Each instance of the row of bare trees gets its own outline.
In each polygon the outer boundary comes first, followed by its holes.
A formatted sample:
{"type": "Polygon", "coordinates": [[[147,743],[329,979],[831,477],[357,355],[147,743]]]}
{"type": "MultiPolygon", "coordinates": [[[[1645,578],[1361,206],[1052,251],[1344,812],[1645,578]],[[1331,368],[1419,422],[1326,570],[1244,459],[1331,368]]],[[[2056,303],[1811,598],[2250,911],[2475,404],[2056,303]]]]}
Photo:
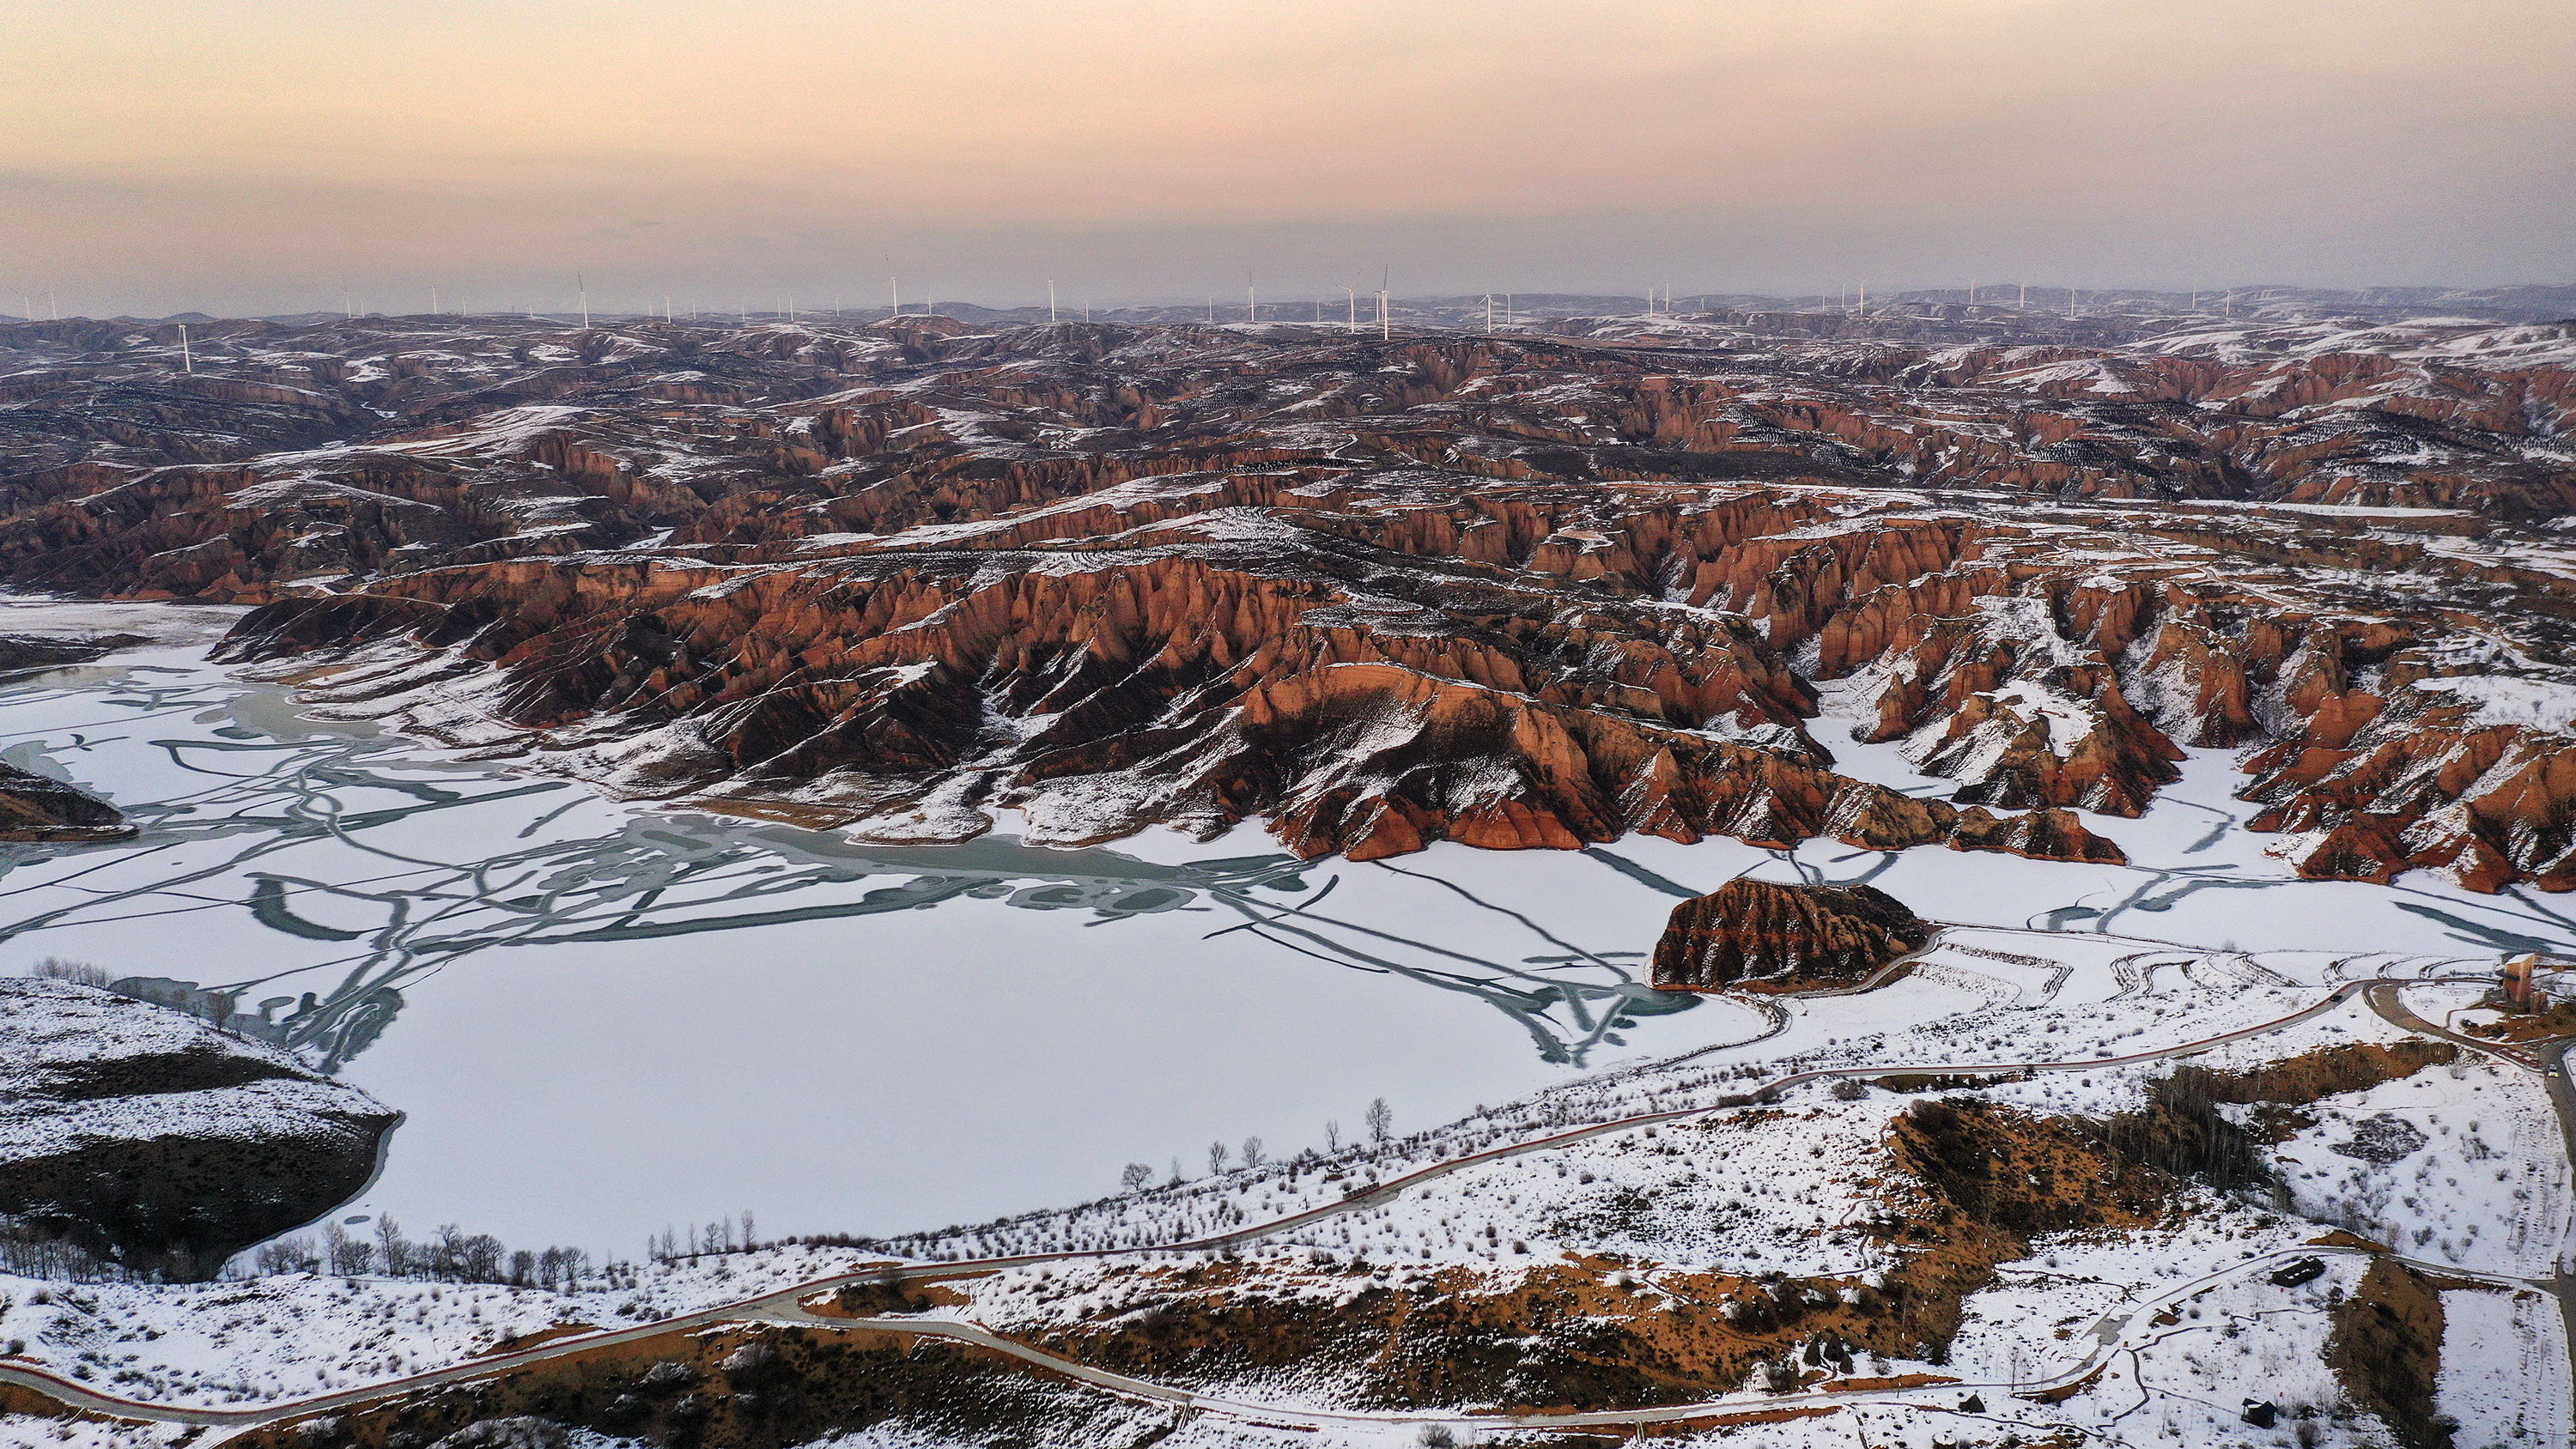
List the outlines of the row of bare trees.
{"type": "MultiPolygon", "coordinates": [[[[1237,1161],[1244,1169],[1257,1169],[1269,1160],[1264,1139],[1256,1135],[1247,1137],[1237,1148],[1221,1140],[1211,1142],[1207,1150],[1208,1171],[1211,1176],[1224,1174],[1237,1161]]],[[[1383,1097],[1373,1099],[1362,1117],[1369,1142],[1381,1147],[1392,1138],[1393,1113],[1383,1097]]],[[[1130,1195],[1144,1190],[1154,1182],[1155,1169],[1148,1163],[1130,1162],[1120,1173],[1121,1188],[1130,1195]]],[[[1344,1132],[1338,1120],[1325,1123],[1327,1154],[1340,1152],[1344,1132]]],[[[1167,1185],[1177,1185],[1185,1180],[1178,1158],[1172,1161],[1167,1185]]],[[[1299,1162],[1315,1156],[1310,1148],[1296,1157],[1299,1162]]]]}
{"type": "Polygon", "coordinates": [[[551,1246],[541,1250],[509,1250],[495,1235],[466,1233],[456,1224],[440,1225],[429,1238],[415,1242],[404,1235],[395,1217],[378,1216],[372,1237],[351,1233],[337,1221],[326,1225],[318,1241],[299,1234],[266,1243],[254,1253],[253,1268],[261,1276],[325,1272],[345,1277],[365,1274],[570,1290],[593,1269],[589,1253],[577,1248],[551,1246]]]}
{"type": "Polygon", "coordinates": [[[667,1226],[660,1235],[647,1235],[648,1258],[665,1261],[707,1253],[749,1251],[757,1245],[754,1213],[746,1209],[739,1214],[739,1238],[736,1234],[736,1217],[730,1216],[701,1225],[677,1229],[667,1226]]]}

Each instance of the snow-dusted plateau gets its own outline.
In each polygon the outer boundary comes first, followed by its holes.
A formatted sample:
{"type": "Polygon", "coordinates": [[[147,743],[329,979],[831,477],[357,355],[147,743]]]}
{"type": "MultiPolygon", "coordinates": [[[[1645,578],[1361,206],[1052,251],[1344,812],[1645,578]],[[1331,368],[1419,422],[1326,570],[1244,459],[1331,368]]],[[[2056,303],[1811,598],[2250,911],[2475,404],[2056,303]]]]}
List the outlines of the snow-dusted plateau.
{"type": "Polygon", "coordinates": [[[1925,294],[1854,309],[1741,297],[1646,313],[1566,298],[1400,306],[1386,329],[1139,313],[1079,325],[1008,313],[601,323],[456,316],[214,323],[71,322],[0,327],[0,971],[0,1287],[0,1441],[392,1449],[599,1445],[1839,1444],[2568,1445],[2576,1437],[2566,996],[2576,992],[2576,545],[2576,295],[2502,293],[2115,295],[2020,308],[1925,294]]]}

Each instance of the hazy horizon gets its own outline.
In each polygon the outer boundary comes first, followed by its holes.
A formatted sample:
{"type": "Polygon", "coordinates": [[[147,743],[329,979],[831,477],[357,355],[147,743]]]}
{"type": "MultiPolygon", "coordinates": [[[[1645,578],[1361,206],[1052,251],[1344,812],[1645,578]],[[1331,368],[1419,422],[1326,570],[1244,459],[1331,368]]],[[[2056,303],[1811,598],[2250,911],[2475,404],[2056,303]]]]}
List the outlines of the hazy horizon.
{"type": "MultiPolygon", "coordinates": [[[[2276,282],[2207,289],[2199,295],[2204,312],[2278,292],[2337,294],[2434,290],[2467,293],[2576,290],[2561,284],[2511,283],[2455,288],[2427,284],[2389,287],[2319,288],[2276,282]]],[[[523,317],[572,323],[581,315],[578,303],[489,308],[466,305],[441,295],[441,310],[354,307],[350,315],[357,321],[443,316],[461,320],[523,317]]],[[[1118,320],[1119,314],[1194,311],[1211,301],[1219,325],[1246,321],[1246,299],[1240,291],[1231,297],[1091,298],[1088,303],[1103,321],[1118,320]]],[[[2032,312],[2063,311],[2072,299],[2089,311],[2098,299],[2181,300],[2188,290],[2116,286],[2076,288],[2029,282],[2026,308],[2032,312]]],[[[1586,310],[1567,303],[1629,304],[1638,312],[1663,305],[1638,293],[1586,293],[1544,289],[1516,294],[1525,316],[1616,315],[1615,307],[1586,310]]],[[[1825,294],[1690,293],[1673,289],[1674,310],[1688,314],[1701,299],[1718,311],[1737,303],[1770,302],[1810,311],[1850,309],[1855,298],[1839,289],[1825,294]]],[[[342,315],[336,306],[263,313],[231,313],[192,308],[157,314],[91,314],[62,309],[61,321],[282,321],[342,315]]],[[[780,296],[744,307],[753,323],[778,320],[791,300],[797,318],[842,316],[863,325],[889,320],[885,301],[846,300],[843,306],[780,296]]],[[[1345,315],[1345,297],[1279,296],[1264,292],[1260,299],[1262,324],[1307,322],[1312,304],[1321,299],[1323,325],[1339,328],[1345,315]]],[[[972,297],[923,299],[907,295],[902,308],[907,318],[934,306],[947,316],[957,307],[998,315],[1047,312],[1047,299],[990,302],[972,297]]],[[[1401,316],[1416,309],[1473,310],[1481,293],[1427,293],[1418,295],[1392,294],[1400,325],[1422,326],[1401,316]]],[[[1883,306],[1963,301],[1963,288],[1879,289],[1869,292],[1872,314],[1883,306]]],[[[594,296],[588,311],[594,320],[659,319],[661,305],[618,305],[594,296]]],[[[2015,283],[1984,283],[1976,290],[1975,305],[2010,311],[2016,307],[2015,283]]],[[[700,320],[721,324],[737,314],[734,307],[701,306],[701,317],[693,318],[685,302],[674,301],[674,318],[683,323],[700,320]]],[[[32,315],[0,305],[0,321],[48,321],[48,309],[39,295],[32,315]]],[[[1361,321],[1374,331],[1373,289],[1357,298],[1361,321]]],[[[1080,320],[1084,299],[1061,298],[1062,321],[1080,320]]],[[[1495,306],[1505,307],[1505,294],[1496,292],[1495,306]]]]}
{"type": "Polygon", "coordinates": [[[1241,299],[1247,275],[1282,303],[1375,288],[1384,267],[1405,297],[1511,292],[1812,295],[1865,279],[1874,294],[2021,280],[2090,289],[2550,285],[2575,280],[2576,8],[2511,0],[2469,9],[2405,3],[2119,6],[2026,0],[1574,6],[1325,3],[1286,13],[1257,5],[959,3],[939,10],[763,0],[712,11],[660,1],[613,6],[98,3],[22,11],[16,31],[36,81],[0,96],[0,309],[103,316],[427,309],[570,310],[581,275],[595,308],[884,305],[890,272],[908,300],[1043,305],[1049,280],[1070,305],[1241,299]]]}

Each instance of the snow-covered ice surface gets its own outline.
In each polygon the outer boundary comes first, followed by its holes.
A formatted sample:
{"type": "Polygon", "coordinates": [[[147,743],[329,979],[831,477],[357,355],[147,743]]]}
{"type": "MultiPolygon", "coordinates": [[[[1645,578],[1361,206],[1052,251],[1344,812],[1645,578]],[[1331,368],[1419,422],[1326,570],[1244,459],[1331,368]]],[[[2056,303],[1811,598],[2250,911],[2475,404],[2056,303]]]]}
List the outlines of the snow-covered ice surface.
{"type": "MultiPolygon", "coordinates": [[[[1408,1124],[1434,1123],[1597,1067],[1752,1037],[1764,1024],[1744,1007],[1644,991],[1647,958],[1671,902],[1740,874],[1872,881],[1937,919],[2259,948],[2480,957],[2532,944],[2576,946],[2576,928],[2539,899],[2295,880],[2240,830],[2229,757],[2200,751],[2145,818],[2088,820],[2130,850],[2132,867],[2038,863],[1930,848],[1890,856],[1817,841],[1793,852],[1636,838],[1584,853],[1485,853],[1450,845],[1383,863],[1293,862],[1251,827],[1206,846],[1160,831],[1096,849],[859,846],[824,832],[604,801],[564,781],[517,776],[358,725],[305,720],[278,688],[235,683],[200,657],[230,611],[14,602],[0,623],[155,631],[167,644],[0,687],[2,757],[97,787],[146,827],[135,843],[77,851],[15,847],[0,885],[1,966],[55,953],[117,971],[240,987],[311,1054],[407,1113],[383,1177],[354,1211],[630,1255],[642,1234],[751,1208],[777,1233],[904,1231],[1098,1195],[1126,1162],[1198,1162],[1208,1141],[1261,1136],[1276,1154],[1313,1144],[1383,1094],[1408,1124]]],[[[1912,772],[1893,746],[1836,745],[1844,770],[1919,791],[1951,787],[1912,772]]],[[[1913,1012],[1952,988],[1930,969],[1857,1011],[1913,1012]]]]}
{"type": "MultiPolygon", "coordinates": [[[[306,721],[276,687],[237,684],[200,657],[230,613],[83,606],[79,628],[179,619],[194,633],[107,662],[0,685],[0,757],[92,786],[127,810],[144,834],[112,849],[9,848],[0,882],[0,969],[59,954],[133,974],[230,987],[303,1050],[408,1114],[381,1180],[353,1211],[632,1255],[645,1233],[752,1208],[775,1234],[911,1229],[1097,1195],[1128,1161],[1199,1157],[1212,1137],[1294,1148],[1385,1095],[1409,1122],[1431,1121],[1613,1061],[1751,1036],[1762,1022],[1747,1008],[1646,990],[1646,957],[1673,895],[1602,856],[1484,858],[1458,850],[1379,866],[1295,862],[1254,830],[1205,846],[1163,833],[1099,850],[1027,850],[998,837],[943,849],[858,846],[825,832],[605,801],[563,781],[517,777],[360,726],[306,721]]],[[[9,628],[60,627],[44,607],[18,605],[9,628]]]]}

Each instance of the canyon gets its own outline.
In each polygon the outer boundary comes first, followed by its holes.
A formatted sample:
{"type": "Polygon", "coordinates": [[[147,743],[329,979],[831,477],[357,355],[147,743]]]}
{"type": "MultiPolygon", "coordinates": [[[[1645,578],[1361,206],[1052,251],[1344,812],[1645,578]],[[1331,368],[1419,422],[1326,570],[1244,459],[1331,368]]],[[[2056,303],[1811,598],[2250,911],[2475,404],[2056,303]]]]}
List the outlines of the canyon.
{"type": "Polygon", "coordinates": [[[2576,886],[2576,688],[2566,649],[2576,562],[2558,526],[2576,497],[2576,325],[2467,316],[2386,322],[2249,303],[2237,318],[2150,308],[2080,317],[1899,298],[1870,316],[1747,304],[1691,314],[1541,316],[1499,333],[944,317],[565,326],[509,317],[230,322],[199,328],[184,372],[169,324],[35,323],[0,328],[0,579],[20,589],[250,606],[222,654],[325,708],[603,790],[917,845],[969,839],[1015,811],[1032,844],[1096,844],[1160,823],[1204,839],[1256,818],[1299,856],[1398,857],[1435,842],[1561,850],[1633,836],[1955,849],[2117,863],[2085,816],[2138,816],[2192,748],[2239,751],[2253,828],[2306,877],[2378,881],[2424,869],[2475,891],[2576,886]],[[1837,729],[1957,784],[1943,800],[1837,772],[1837,729]]]}

